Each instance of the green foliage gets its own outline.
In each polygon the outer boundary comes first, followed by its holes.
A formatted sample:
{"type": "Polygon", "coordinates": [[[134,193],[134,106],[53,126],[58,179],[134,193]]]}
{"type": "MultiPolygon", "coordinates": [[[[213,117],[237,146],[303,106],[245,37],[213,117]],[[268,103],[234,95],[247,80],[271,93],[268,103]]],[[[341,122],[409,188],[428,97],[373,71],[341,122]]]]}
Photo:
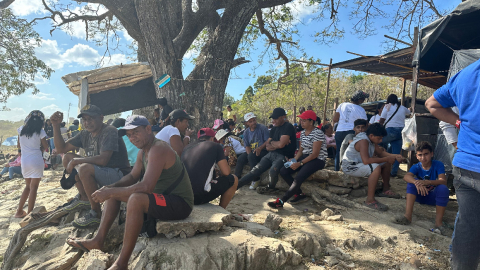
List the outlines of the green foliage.
{"type": "Polygon", "coordinates": [[[359,75],[354,75],[350,76],[351,83],[354,84],[359,81],[363,80],[364,79],[366,75],[364,74],[357,74],[359,75]]]}
{"type": "Polygon", "coordinates": [[[24,121],[22,120],[16,122],[4,120],[0,120],[0,140],[3,136],[3,140],[4,140],[9,137],[16,136],[17,134],[17,129],[21,126],[22,126],[24,121]]]}
{"type": "Polygon", "coordinates": [[[40,77],[48,80],[53,70],[42,61],[35,56],[34,48],[41,45],[41,37],[33,30],[32,25],[25,20],[18,18],[12,14],[11,9],[0,9],[0,102],[5,103],[8,98],[13,95],[19,95],[25,92],[26,90],[31,89],[34,94],[39,91],[34,82],[36,77],[40,77]]]}
{"type": "MultiPolygon", "coordinates": [[[[269,84],[273,82],[273,77],[271,76],[267,76],[263,75],[258,77],[256,82],[254,84],[254,88],[256,92],[259,89],[264,87],[264,86],[269,84]]],[[[252,94],[254,94],[253,92],[252,94]]]]}
{"type": "Polygon", "coordinates": [[[235,98],[229,94],[227,93],[225,93],[223,103],[223,107],[225,107],[229,105],[233,105],[231,104],[235,103],[235,98]]]}

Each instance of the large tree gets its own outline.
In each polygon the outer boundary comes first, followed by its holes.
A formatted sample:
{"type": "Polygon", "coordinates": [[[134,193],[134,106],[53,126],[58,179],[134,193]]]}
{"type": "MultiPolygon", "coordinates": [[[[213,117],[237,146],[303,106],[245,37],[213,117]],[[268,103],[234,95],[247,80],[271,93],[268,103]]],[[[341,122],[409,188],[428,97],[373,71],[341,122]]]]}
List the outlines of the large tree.
{"type": "MultiPolygon", "coordinates": [[[[346,29],[339,27],[338,12],[348,12],[355,23],[352,27],[356,33],[362,36],[372,34],[375,30],[374,18],[390,16],[394,18],[389,26],[401,38],[408,36],[412,25],[426,16],[438,17],[443,13],[435,8],[434,0],[409,0],[383,1],[361,0],[356,1],[340,0],[165,0],[76,0],[66,4],[67,0],[49,2],[42,0],[49,15],[40,19],[52,19],[53,30],[60,27],[67,27],[70,22],[81,21],[85,23],[88,38],[98,38],[100,32],[107,36],[122,26],[137,43],[139,54],[139,60],[148,60],[155,80],[164,74],[171,75],[172,81],[158,91],[159,96],[166,96],[173,107],[184,108],[198,119],[197,126],[211,122],[221,110],[226,86],[232,69],[247,62],[244,56],[248,56],[254,41],[260,37],[265,37],[266,43],[265,54],[284,62],[287,72],[278,75],[278,84],[284,83],[289,74],[289,61],[293,56],[305,58],[298,41],[299,35],[294,16],[295,5],[303,5],[313,10],[315,15],[314,20],[330,20],[331,24],[317,32],[318,41],[327,43],[341,38],[346,29]],[[192,71],[186,75],[182,73],[182,59],[189,49],[196,49],[199,53],[192,71]],[[81,12],[74,12],[74,7],[83,3],[84,7],[81,12]],[[398,7],[392,16],[386,10],[391,10],[392,5],[398,7]],[[101,8],[92,8],[92,4],[99,4],[101,8]],[[288,7],[286,3],[295,3],[288,7]]],[[[16,0],[0,0],[0,9],[7,7],[16,0]]],[[[109,41],[108,37],[103,39],[103,45],[109,41]]]]}

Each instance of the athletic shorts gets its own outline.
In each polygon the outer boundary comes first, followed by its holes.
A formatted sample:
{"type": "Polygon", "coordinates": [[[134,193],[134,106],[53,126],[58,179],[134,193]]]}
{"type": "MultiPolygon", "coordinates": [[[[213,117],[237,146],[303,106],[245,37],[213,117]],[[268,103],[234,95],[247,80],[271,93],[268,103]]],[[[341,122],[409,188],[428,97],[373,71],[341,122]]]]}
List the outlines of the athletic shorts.
{"type": "Polygon", "coordinates": [[[101,167],[96,165],[92,165],[94,166],[95,174],[95,180],[100,187],[101,187],[113,184],[117,182],[124,176],[120,169],[119,168],[101,167]]]}
{"type": "Polygon", "coordinates": [[[178,196],[174,195],[165,195],[154,193],[148,194],[149,202],[148,215],[148,219],[154,218],[155,219],[168,221],[169,220],[180,220],[184,219],[188,217],[192,211],[192,209],[184,199],[178,196]]]}
{"type": "Polygon", "coordinates": [[[382,166],[384,163],[379,164],[375,163],[370,164],[366,165],[362,163],[349,163],[345,161],[343,162],[342,163],[342,171],[346,174],[350,176],[359,177],[369,177],[378,166],[382,166]]]}
{"type": "Polygon", "coordinates": [[[222,195],[223,194],[234,185],[235,181],[235,177],[231,174],[227,176],[222,176],[216,179],[212,180],[211,185],[211,189],[209,192],[205,191],[203,191],[203,193],[198,194],[194,194],[194,204],[197,205],[208,203],[213,200],[222,195]]]}

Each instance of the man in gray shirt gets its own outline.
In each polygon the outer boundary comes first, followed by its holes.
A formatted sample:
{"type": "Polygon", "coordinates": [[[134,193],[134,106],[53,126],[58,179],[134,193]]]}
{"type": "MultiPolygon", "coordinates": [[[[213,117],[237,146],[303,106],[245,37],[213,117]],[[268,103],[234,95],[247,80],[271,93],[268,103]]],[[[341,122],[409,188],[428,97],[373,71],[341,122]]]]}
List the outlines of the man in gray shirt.
{"type": "Polygon", "coordinates": [[[92,105],[86,105],[77,117],[82,119],[82,130],[74,137],[65,142],[61,136],[60,125],[63,119],[63,113],[59,112],[54,113],[50,118],[54,129],[54,141],[57,153],[65,153],[63,163],[66,173],[70,174],[69,178],[75,177],[75,184],[80,194],[71,202],[63,207],[66,211],[71,211],[83,208],[92,208],[88,214],[73,221],[73,226],[78,228],[95,227],[99,225],[102,212],[100,204],[92,200],[91,195],[98,189],[104,186],[113,184],[130,172],[130,168],[126,148],[122,138],[118,136],[117,128],[103,123],[103,114],[98,106],[92,105]],[[80,156],[69,152],[80,148],[85,150],[85,157],[80,156]]]}

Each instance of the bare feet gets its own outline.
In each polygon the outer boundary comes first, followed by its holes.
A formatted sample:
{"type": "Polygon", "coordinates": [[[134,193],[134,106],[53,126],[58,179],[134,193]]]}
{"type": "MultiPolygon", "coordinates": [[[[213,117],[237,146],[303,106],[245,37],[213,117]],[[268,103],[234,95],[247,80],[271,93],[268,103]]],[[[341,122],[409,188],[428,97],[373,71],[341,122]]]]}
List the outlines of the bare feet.
{"type": "Polygon", "coordinates": [[[104,245],[99,243],[94,239],[72,238],[68,238],[66,242],[67,242],[67,244],[78,249],[86,251],[87,250],[89,251],[93,249],[97,249],[102,250],[103,246],[104,245]]]}
{"type": "Polygon", "coordinates": [[[26,216],[27,214],[23,209],[22,212],[19,213],[17,210],[17,213],[13,216],[16,218],[22,218],[26,216]]]}
{"type": "Polygon", "coordinates": [[[116,264],[116,262],[109,268],[107,269],[110,270],[117,270],[128,269],[128,267],[122,267],[116,264]]]}

